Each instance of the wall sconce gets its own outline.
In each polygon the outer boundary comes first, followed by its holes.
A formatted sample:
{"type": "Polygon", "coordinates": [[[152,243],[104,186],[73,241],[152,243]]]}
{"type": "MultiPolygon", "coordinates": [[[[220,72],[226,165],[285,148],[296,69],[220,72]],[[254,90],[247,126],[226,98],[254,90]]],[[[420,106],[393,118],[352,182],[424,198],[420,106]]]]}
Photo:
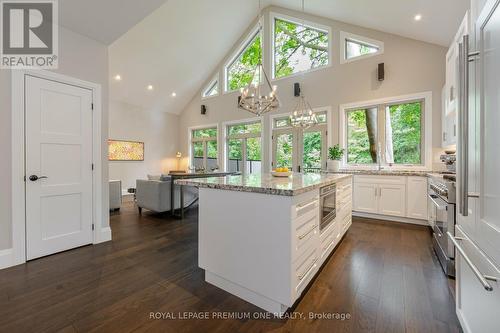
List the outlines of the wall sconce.
{"type": "Polygon", "coordinates": [[[182,154],[181,152],[177,152],[176,154],[177,162],[177,170],[179,170],[180,166],[180,159],[182,158],[182,154]]]}

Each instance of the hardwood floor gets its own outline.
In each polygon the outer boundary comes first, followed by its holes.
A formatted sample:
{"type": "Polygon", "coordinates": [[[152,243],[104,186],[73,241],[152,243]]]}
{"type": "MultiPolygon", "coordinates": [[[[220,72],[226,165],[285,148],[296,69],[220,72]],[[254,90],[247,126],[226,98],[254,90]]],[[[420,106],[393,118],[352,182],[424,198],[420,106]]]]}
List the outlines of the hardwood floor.
{"type": "Polygon", "coordinates": [[[286,319],[266,318],[267,313],[244,301],[204,282],[204,273],[197,265],[197,208],[190,209],[183,221],[171,219],[168,215],[157,215],[145,212],[139,217],[133,205],[129,204],[110,218],[114,241],[94,246],[88,246],[32,261],[26,264],[0,271],[0,332],[277,332],[460,332],[453,299],[448,287],[448,283],[432,251],[429,231],[424,227],[355,218],[352,226],[309,290],[290,314],[298,317],[286,319]],[[182,319],[178,316],[190,312],[207,314],[211,318],[224,315],[234,317],[227,319],[182,319]],[[327,315],[334,313],[349,315],[348,319],[309,318],[310,313],[327,315]],[[161,319],[150,318],[152,313],[165,318],[161,319]]]}

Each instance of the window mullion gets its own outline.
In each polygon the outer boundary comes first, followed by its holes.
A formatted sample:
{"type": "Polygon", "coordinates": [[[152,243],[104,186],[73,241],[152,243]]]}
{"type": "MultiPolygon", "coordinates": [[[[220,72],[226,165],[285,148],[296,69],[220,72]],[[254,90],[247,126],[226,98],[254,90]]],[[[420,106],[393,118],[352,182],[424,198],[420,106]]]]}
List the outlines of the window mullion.
{"type": "Polygon", "coordinates": [[[203,140],[203,165],[206,170],[208,165],[208,161],[207,154],[208,156],[207,145],[207,141],[205,140],[203,140]]]}
{"type": "Polygon", "coordinates": [[[246,155],[247,150],[246,139],[243,138],[239,140],[241,140],[242,154],[242,169],[245,174],[249,173],[248,172],[248,170],[246,170],[247,164],[247,153],[246,155]]]}
{"type": "Polygon", "coordinates": [[[387,165],[386,154],[386,131],[385,133],[386,128],[385,124],[386,120],[385,113],[385,109],[386,105],[383,104],[378,106],[377,110],[378,116],[378,140],[379,146],[378,144],[377,150],[381,149],[380,150],[379,154],[381,161],[380,160],[380,165],[387,165]]]}

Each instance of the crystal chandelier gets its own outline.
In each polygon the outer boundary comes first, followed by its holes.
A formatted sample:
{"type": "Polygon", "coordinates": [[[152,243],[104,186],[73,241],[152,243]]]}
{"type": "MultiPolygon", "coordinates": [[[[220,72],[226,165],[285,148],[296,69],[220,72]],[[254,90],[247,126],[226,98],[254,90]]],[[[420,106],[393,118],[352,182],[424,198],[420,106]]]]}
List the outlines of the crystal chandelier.
{"type": "MultiPolygon", "coordinates": [[[[238,100],[238,106],[239,108],[247,111],[259,116],[265,113],[273,111],[280,107],[280,102],[276,94],[277,87],[271,85],[269,78],[262,64],[261,57],[260,57],[259,61],[248,85],[246,88],[241,88],[241,95],[238,100]],[[264,77],[265,81],[261,84],[262,75],[264,77]],[[256,75],[258,79],[255,83],[254,81],[256,75]]],[[[260,32],[262,30],[261,23],[261,2],[259,1],[259,11],[258,18],[260,32]]]]}
{"type": "Polygon", "coordinates": [[[290,122],[293,127],[298,127],[306,129],[317,124],[318,122],[316,115],[309,104],[305,99],[302,92],[298,98],[298,102],[290,116],[290,122]]]}
{"type": "MultiPolygon", "coordinates": [[[[290,122],[293,127],[298,127],[306,129],[317,124],[318,122],[317,118],[309,103],[305,99],[303,93],[300,93],[300,96],[298,98],[298,102],[290,116],[290,122]]],[[[302,0],[302,13],[305,14],[304,5],[304,0],[302,0]]],[[[304,29],[304,24],[302,21],[302,26],[304,29]]]]}

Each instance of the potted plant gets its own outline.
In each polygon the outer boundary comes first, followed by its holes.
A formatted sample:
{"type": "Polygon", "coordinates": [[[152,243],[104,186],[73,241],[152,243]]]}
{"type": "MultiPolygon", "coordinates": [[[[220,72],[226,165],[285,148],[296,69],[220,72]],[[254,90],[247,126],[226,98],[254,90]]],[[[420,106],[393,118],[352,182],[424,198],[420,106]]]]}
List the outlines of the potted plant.
{"type": "Polygon", "coordinates": [[[339,144],[337,144],[332,147],[329,147],[328,152],[328,156],[327,167],[328,171],[337,172],[339,171],[340,165],[340,161],[342,158],[344,153],[344,149],[340,149],[339,144]]]}

